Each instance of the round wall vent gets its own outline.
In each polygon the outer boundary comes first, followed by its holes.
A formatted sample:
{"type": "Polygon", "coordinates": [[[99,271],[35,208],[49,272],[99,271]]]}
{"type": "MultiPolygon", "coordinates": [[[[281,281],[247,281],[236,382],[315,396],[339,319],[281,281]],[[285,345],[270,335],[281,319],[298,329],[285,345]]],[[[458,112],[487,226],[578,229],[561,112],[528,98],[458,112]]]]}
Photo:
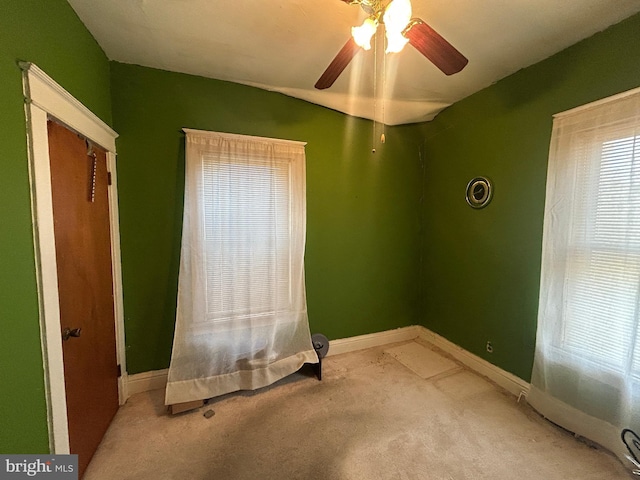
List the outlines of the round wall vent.
{"type": "Polygon", "coordinates": [[[477,209],[485,207],[491,200],[493,191],[492,185],[489,179],[485,177],[476,177],[469,182],[466,189],[466,202],[473,208],[477,208],[477,209]]]}

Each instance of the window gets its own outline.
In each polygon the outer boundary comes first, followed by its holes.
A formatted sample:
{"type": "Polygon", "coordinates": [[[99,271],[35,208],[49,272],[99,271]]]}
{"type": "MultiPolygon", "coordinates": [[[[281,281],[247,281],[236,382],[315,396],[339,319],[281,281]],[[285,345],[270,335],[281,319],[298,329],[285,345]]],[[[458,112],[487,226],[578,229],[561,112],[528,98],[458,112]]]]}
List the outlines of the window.
{"type": "Polygon", "coordinates": [[[565,276],[565,301],[563,315],[562,334],[559,339],[562,347],[615,373],[640,375],[640,347],[633,339],[638,336],[638,311],[640,284],[640,138],[627,128],[614,129],[603,136],[582,136],[579,147],[575,149],[578,164],[571,227],[568,231],[567,246],[567,266],[565,276]]]}
{"type": "Polygon", "coordinates": [[[305,156],[303,143],[272,139],[187,130],[187,162],[180,290],[189,294],[179,296],[179,301],[186,302],[179,310],[185,312],[192,328],[208,332],[214,324],[236,329],[242,321],[255,325],[273,323],[275,316],[280,321],[297,317],[297,312],[305,311],[303,263],[306,225],[305,204],[305,156]]]}
{"type": "Polygon", "coordinates": [[[258,156],[233,159],[227,156],[203,156],[203,190],[204,212],[207,321],[224,321],[236,317],[252,317],[273,315],[277,310],[291,309],[291,257],[290,253],[292,212],[290,158],[283,156],[270,159],[258,156]]]}
{"type": "Polygon", "coordinates": [[[252,390],[266,386],[296,371],[305,363],[316,363],[318,358],[311,342],[307,313],[304,279],[304,262],[306,215],[305,143],[185,129],[185,193],[181,252],[175,332],[165,400],[166,404],[182,403],[241,390],[252,390]]]}
{"type": "Polygon", "coordinates": [[[640,89],[557,115],[554,119],[548,170],[543,239],[540,293],[535,356],[528,402],[550,420],[609,449],[622,459],[627,452],[620,440],[620,432],[627,427],[640,432],[640,325],[640,89]]]}

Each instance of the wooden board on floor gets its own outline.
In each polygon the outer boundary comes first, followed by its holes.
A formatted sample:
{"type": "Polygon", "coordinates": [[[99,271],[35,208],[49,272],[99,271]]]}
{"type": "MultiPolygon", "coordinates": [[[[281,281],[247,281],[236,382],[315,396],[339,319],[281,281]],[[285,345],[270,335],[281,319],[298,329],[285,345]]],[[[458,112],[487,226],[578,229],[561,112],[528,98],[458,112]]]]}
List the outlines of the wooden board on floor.
{"type": "Polygon", "coordinates": [[[173,415],[196,409],[202,407],[204,404],[204,400],[198,400],[170,405],[169,406],[169,413],[173,415]]]}

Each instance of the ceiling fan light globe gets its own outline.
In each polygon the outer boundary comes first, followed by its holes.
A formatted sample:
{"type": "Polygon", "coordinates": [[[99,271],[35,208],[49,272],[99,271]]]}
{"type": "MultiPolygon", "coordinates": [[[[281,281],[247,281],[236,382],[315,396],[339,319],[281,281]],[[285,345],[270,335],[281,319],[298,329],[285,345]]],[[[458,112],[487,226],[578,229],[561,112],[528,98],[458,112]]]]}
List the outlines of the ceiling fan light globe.
{"type": "Polygon", "coordinates": [[[352,36],[357,45],[365,50],[369,50],[371,47],[371,39],[375,33],[378,25],[377,21],[371,18],[367,18],[362,25],[356,27],[352,27],[352,36]]]}
{"type": "Polygon", "coordinates": [[[408,42],[408,39],[401,34],[396,32],[391,32],[387,30],[386,34],[387,42],[385,53],[396,53],[401,51],[408,42]]]}
{"type": "Polygon", "coordinates": [[[383,17],[386,31],[400,34],[406,27],[412,17],[412,8],[410,0],[393,0],[386,8],[383,17]]]}

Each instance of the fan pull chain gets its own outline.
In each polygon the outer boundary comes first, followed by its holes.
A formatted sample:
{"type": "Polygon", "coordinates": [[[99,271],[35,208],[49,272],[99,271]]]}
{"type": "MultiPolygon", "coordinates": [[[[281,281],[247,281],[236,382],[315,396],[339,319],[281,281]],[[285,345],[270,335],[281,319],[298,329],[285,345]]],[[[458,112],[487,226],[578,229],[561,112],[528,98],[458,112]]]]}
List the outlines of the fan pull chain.
{"type": "Polygon", "coordinates": [[[386,52],[383,58],[383,76],[382,83],[383,81],[382,92],[382,132],[380,140],[383,145],[386,141],[385,132],[386,123],[385,112],[386,86],[386,81],[387,73],[386,75],[387,69],[386,70],[387,62],[387,57],[386,52]]]}
{"type": "Polygon", "coordinates": [[[372,153],[375,154],[376,152],[375,143],[376,145],[376,123],[377,101],[377,80],[378,46],[378,35],[376,34],[373,39],[374,43],[374,69],[373,102],[373,120],[372,143],[372,153]]]}

